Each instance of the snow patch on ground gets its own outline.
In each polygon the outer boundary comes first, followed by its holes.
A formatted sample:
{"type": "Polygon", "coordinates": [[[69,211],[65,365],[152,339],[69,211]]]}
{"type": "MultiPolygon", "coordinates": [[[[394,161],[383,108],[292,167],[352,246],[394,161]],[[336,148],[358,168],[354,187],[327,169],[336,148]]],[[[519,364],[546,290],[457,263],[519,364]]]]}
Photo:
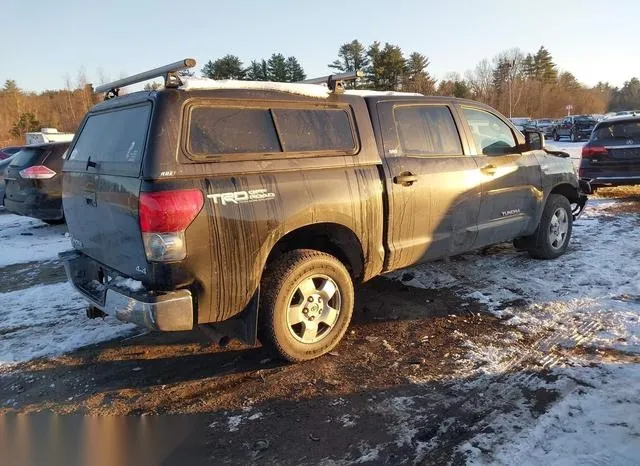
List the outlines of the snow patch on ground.
{"type": "Polygon", "coordinates": [[[58,253],[71,249],[70,241],[66,236],[66,226],[62,225],[56,226],[51,226],[39,220],[7,213],[0,210],[0,243],[1,247],[0,260],[0,267],[15,264],[35,261],[56,260],[58,253]]]}
{"type": "Polygon", "coordinates": [[[461,446],[460,450],[465,453],[469,464],[516,464],[529,465],[552,464],[558,465],[597,464],[636,465],[640,456],[640,364],[609,365],[592,368],[573,368],[554,371],[560,378],[557,383],[538,387],[565,392],[549,409],[537,418],[532,417],[528,408],[522,406],[509,413],[502,413],[491,422],[491,428],[461,446]]]}
{"type": "Polygon", "coordinates": [[[43,285],[6,293],[0,293],[0,369],[7,368],[13,364],[43,356],[55,356],[88,345],[108,340],[131,333],[134,325],[123,323],[110,316],[104,319],[88,319],[85,314],[87,303],[67,282],[48,285],[43,285]]]}
{"type": "MultiPolygon", "coordinates": [[[[437,289],[447,288],[461,296],[477,300],[515,330],[496,342],[464,340],[466,354],[459,368],[471,376],[458,382],[459,389],[484,395],[477,405],[489,411],[488,416],[469,429],[476,434],[458,449],[471,464],[636,464],[640,455],[640,364],[602,364],[590,367],[595,357],[566,350],[580,345],[603,350],[619,350],[631,361],[640,353],[640,215],[613,213],[611,207],[620,206],[620,201],[591,199],[582,217],[574,225],[573,238],[566,255],[552,261],[536,261],[506,243],[453,258],[448,261],[425,264],[392,276],[408,285],[437,289]],[[532,404],[536,391],[552,393],[554,398],[538,414],[532,404]],[[539,377],[543,370],[550,371],[550,377],[539,377]],[[505,411],[505,403],[513,408],[505,411]]],[[[411,436],[415,422],[397,409],[396,438],[402,442],[411,436]]]]}
{"type": "Polygon", "coordinates": [[[529,258],[526,252],[518,252],[509,243],[491,247],[485,255],[478,251],[453,258],[449,261],[421,265],[403,273],[390,274],[407,285],[436,289],[448,287],[465,296],[483,303],[498,316],[528,333],[535,334],[553,329],[565,328],[570,334],[577,324],[597,323],[600,330],[593,335],[592,344],[640,353],[640,217],[633,215],[614,215],[606,210],[617,203],[613,200],[590,200],[584,214],[574,225],[572,240],[566,255],[552,261],[539,261],[529,258]]]}

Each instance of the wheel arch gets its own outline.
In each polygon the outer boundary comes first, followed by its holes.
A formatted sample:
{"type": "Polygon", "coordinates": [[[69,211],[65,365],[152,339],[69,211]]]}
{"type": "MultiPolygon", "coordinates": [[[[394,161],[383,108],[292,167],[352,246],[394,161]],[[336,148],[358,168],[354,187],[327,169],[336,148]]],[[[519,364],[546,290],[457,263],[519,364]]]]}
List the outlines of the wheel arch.
{"type": "Polygon", "coordinates": [[[355,281],[361,280],[364,274],[365,259],[362,244],[357,235],[349,228],[341,224],[326,222],[302,226],[291,231],[282,236],[272,247],[267,257],[265,268],[276,258],[289,251],[296,249],[315,249],[334,256],[344,264],[355,281]]]}
{"type": "Polygon", "coordinates": [[[568,199],[570,203],[575,203],[579,201],[579,194],[578,187],[566,182],[558,184],[551,189],[550,194],[558,194],[562,195],[568,199]]]}

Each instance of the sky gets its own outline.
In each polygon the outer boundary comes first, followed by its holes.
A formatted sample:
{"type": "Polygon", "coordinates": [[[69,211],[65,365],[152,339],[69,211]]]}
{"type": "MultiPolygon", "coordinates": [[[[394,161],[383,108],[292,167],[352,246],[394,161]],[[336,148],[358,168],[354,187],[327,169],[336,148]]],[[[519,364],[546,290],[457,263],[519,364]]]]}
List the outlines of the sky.
{"type": "Polygon", "coordinates": [[[484,58],[490,59],[503,50],[515,47],[532,54],[543,45],[549,50],[559,68],[573,73],[581,83],[592,85],[604,80],[619,87],[633,76],[640,76],[640,27],[640,0],[559,0],[407,1],[353,0],[333,2],[276,0],[260,1],[238,0],[127,0],[96,1],[92,0],[0,0],[2,39],[0,43],[0,83],[13,78],[20,88],[29,91],[64,88],[68,77],[73,85],[82,70],[90,82],[98,84],[101,77],[113,80],[188,57],[196,58],[198,71],[206,61],[229,53],[239,56],[247,66],[252,59],[268,58],[274,51],[298,58],[309,77],[325,75],[332,71],[326,65],[336,59],[339,45],[357,39],[367,46],[375,40],[400,45],[406,56],[415,50],[430,58],[429,73],[439,80],[451,72],[463,73],[484,58]]]}

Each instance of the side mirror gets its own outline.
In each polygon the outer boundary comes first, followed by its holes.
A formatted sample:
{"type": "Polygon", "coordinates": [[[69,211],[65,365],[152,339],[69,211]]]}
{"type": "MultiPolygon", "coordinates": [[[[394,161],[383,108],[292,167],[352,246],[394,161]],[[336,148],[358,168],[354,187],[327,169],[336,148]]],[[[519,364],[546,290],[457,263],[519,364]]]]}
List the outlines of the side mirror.
{"type": "Polygon", "coordinates": [[[526,130],[524,131],[526,151],[540,150],[544,149],[545,145],[545,140],[543,132],[535,130],[526,130]]]}

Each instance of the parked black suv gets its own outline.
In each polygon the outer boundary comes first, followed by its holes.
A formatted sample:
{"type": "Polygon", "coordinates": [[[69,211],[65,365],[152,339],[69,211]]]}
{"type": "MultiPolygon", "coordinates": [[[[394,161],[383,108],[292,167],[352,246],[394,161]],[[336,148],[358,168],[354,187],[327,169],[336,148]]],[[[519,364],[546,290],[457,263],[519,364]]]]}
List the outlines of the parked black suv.
{"type": "Polygon", "coordinates": [[[552,136],[555,141],[557,141],[562,137],[569,137],[572,142],[576,142],[582,139],[588,139],[590,136],[593,129],[597,122],[591,115],[576,115],[566,117],[559,122],[552,130],[552,136]]]}
{"type": "Polygon", "coordinates": [[[69,146],[69,142],[59,142],[25,146],[11,158],[11,162],[6,170],[5,181],[5,194],[4,203],[8,211],[21,215],[37,218],[50,223],[58,223],[63,222],[64,218],[62,207],[62,179],[61,172],[63,164],[63,156],[69,146]]]}
{"type": "Polygon", "coordinates": [[[507,119],[485,104],[453,98],[343,90],[344,75],[325,78],[328,85],[198,80],[179,81],[176,71],[194,63],[186,60],[99,88],[113,98],[92,108],[80,126],[64,166],[64,210],[75,251],[62,254],[70,280],[98,309],[155,330],[189,330],[198,326],[255,343],[257,338],[277,355],[292,361],[311,359],[331,350],[345,334],[354,307],[354,285],[387,271],[457,254],[494,243],[515,240],[535,258],[552,259],[564,254],[572,234],[572,202],[578,209],[586,203],[570,160],[542,151],[543,138],[540,132],[519,133],[507,119]],[[166,89],[118,96],[118,87],[166,73],[166,89]]]}
{"type": "Polygon", "coordinates": [[[630,114],[617,117],[612,117],[598,123],[594,129],[589,141],[583,148],[579,171],[580,178],[588,181],[593,189],[605,186],[633,185],[640,184],[640,115],[636,116],[630,114]]]}

